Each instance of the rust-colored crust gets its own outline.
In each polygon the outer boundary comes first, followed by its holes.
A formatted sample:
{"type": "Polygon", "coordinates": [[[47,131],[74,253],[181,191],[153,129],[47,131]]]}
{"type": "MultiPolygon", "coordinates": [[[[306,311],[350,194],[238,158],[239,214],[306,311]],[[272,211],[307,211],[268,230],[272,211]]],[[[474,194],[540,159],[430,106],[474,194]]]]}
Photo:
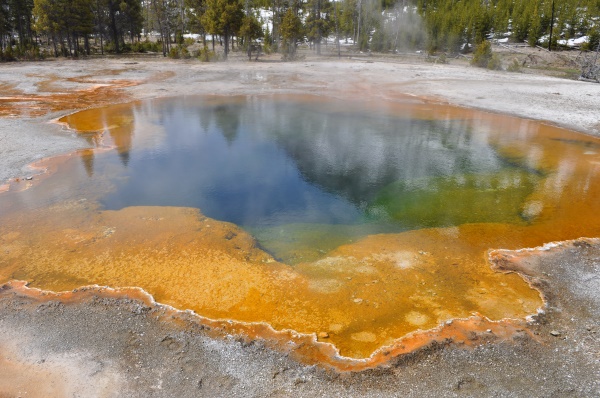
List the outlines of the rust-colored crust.
{"type": "Polygon", "coordinates": [[[0,297],[26,297],[40,304],[57,300],[66,305],[76,305],[88,302],[97,297],[103,298],[137,300],[150,309],[160,312],[161,321],[175,323],[184,328],[198,327],[213,338],[222,338],[233,335],[247,342],[261,340],[269,347],[282,352],[287,352],[301,362],[310,365],[317,365],[336,372],[355,372],[368,370],[387,365],[405,355],[410,354],[435,346],[453,345],[469,349],[481,344],[497,343],[501,341],[510,341],[515,334],[524,333],[533,338],[522,320],[510,320],[492,321],[478,314],[466,319],[455,319],[428,331],[417,331],[397,340],[393,345],[380,348],[370,358],[358,359],[343,357],[332,344],[317,341],[316,335],[302,334],[290,330],[276,331],[267,324],[238,322],[227,320],[213,320],[198,315],[191,311],[182,311],[169,306],[155,302],[152,296],[140,288],[113,288],[98,286],[86,286],[67,292],[52,292],[28,287],[25,281],[12,280],[0,286],[0,297]]]}

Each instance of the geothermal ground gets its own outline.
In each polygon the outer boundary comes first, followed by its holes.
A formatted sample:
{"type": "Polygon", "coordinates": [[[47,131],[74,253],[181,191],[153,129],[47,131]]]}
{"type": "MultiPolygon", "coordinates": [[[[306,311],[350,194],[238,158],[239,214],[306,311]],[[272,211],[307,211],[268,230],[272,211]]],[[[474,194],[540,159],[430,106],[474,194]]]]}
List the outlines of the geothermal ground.
{"type": "MultiPolygon", "coordinates": [[[[440,334],[415,352],[402,355],[383,366],[359,372],[341,372],[319,366],[307,366],[294,354],[266,339],[255,340],[231,334],[219,325],[202,323],[189,313],[178,313],[157,304],[140,292],[90,289],[59,295],[34,291],[15,281],[0,287],[0,396],[141,396],[419,396],[600,396],[600,240],[582,239],[538,250],[492,253],[491,266],[503,271],[519,272],[546,300],[545,312],[527,321],[516,322],[511,333],[500,333],[494,324],[464,336],[440,334]]],[[[382,99],[392,101],[412,96],[544,121],[594,135],[600,135],[600,85],[529,73],[494,72],[470,67],[456,60],[441,66],[415,58],[357,58],[337,60],[312,58],[284,64],[273,58],[251,63],[235,59],[225,63],[204,63],[143,57],[5,64],[0,69],[0,191],[2,184],[36,174],[28,165],[40,159],[89,147],[86,140],[50,121],[77,110],[139,99],[196,94],[316,94],[339,98],[382,99]]],[[[460,321],[447,327],[460,329],[460,321]]]]}

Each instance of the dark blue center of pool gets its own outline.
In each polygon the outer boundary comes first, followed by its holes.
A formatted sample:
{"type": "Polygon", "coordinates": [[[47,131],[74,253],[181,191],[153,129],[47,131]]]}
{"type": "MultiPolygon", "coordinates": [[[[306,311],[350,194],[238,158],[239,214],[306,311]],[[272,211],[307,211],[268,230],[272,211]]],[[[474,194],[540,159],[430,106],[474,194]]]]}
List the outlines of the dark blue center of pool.
{"type": "MultiPolygon", "coordinates": [[[[380,223],[399,229],[455,224],[472,221],[489,221],[499,195],[508,196],[506,191],[498,190],[482,199],[481,193],[493,190],[500,179],[518,177],[522,183],[508,188],[515,189],[519,200],[532,186],[525,180],[535,178],[535,173],[524,172],[500,157],[485,136],[477,138],[471,122],[465,120],[415,117],[410,112],[376,108],[364,109],[360,104],[329,100],[312,102],[281,97],[249,97],[213,100],[193,96],[144,103],[133,108],[133,126],[130,133],[139,136],[143,145],[120,149],[124,175],[114,181],[116,188],[100,200],[105,209],[116,209],[137,205],[198,207],[206,216],[248,227],[262,227],[296,223],[351,224],[380,223]],[[460,208],[449,212],[427,211],[426,207],[443,206],[443,201],[460,208]],[[454,194],[460,189],[480,193],[465,201],[454,194]]],[[[521,200],[516,201],[502,219],[518,217],[521,200]]]]}

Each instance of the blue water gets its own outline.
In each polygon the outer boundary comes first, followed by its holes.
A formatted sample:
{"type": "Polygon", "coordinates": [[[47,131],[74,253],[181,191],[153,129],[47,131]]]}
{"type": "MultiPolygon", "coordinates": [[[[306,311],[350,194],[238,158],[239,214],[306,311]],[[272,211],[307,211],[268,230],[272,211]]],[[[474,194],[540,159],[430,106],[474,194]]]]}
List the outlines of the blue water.
{"type": "Polygon", "coordinates": [[[102,205],[109,210],[138,205],[198,207],[206,216],[244,226],[272,226],[296,223],[347,224],[380,221],[387,217],[369,209],[381,189],[397,181],[416,180],[467,173],[497,172],[504,164],[487,141],[474,139],[471,126],[460,120],[422,120],[403,114],[396,115],[385,112],[362,111],[359,105],[337,101],[312,103],[274,97],[244,97],[225,102],[195,97],[184,97],[147,103],[133,110],[134,119],[151,123],[153,134],[134,126],[130,134],[160,136],[148,147],[120,148],[126,176],[115,181],[116,189],[101,198],[102,205]]]}

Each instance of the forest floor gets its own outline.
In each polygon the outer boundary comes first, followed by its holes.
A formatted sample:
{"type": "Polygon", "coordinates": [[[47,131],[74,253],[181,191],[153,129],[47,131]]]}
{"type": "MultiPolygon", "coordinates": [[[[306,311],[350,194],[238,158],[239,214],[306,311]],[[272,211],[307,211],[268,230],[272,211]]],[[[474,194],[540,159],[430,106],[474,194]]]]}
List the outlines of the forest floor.
{"type": "MultiPolygon", "coordinates": [[[[364,397],[387,396],[561,396],[594,397],[600,395],[600,241],[590,239],[564,243],[555,249],[507,254],[501,266],[522,273],[540,288],[548,304],[545,313],[523,326],[522,332],[507,340],[490,337],[471,349],[455,343],[436,344],[394,361],[388,366],[358,373],[339,373],[299,363],[289,355],[261,341],[250,342],[234,337],[215,338],[186,314],[166,322],[163,307],[135,299],[93,293],[74,302],[58,296],[34,294],[14,283],[0,288],[0,397],[27,396],[125,396],[130,397],[211,396],[317,396],[364,397]]],[[[88,147],[88,141],[50,121],[79,109],[150,98],[184,95],[211,95],[312,94],[341,98],[394,101],[419,98],[540,120],[600,137],[600,85],[573,80],[575,73],[574,55],[551,55],[539,49],[503,49],[504,65],[517,58],[522,66],[520,74],[469,67],[466,59],[453,59],[445,65],[418,53],[387,57],[345,53],[341,59],[331,56],[316,57],[307,52],[299,61],[283,63],[278,55],[263,56],[258,62],[248,62],[244,54],[234,53],[228,62],[202,63],[196,60],[172,60],[149,56],[116,57],[5,64],[0,67],[0,187],[10,179],[30,176],[29,164],[39,159],[88,147]]]]}

